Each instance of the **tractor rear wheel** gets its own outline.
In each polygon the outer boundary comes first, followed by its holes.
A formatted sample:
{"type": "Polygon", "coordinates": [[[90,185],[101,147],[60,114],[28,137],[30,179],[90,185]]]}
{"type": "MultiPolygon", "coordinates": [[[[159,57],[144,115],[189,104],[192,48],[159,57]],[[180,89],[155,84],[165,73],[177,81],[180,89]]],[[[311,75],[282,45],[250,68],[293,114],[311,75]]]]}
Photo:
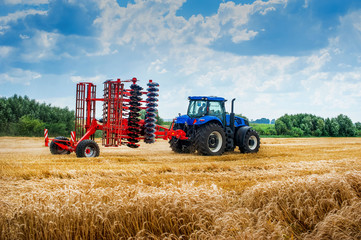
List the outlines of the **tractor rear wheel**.
{"type": "Polygon", "coordinates": [[[76,153],[77,157],[98,157],[100,153],[100,150],[98,145],[95,141],[88,139],[86,140],[84,140],[79,143],[76,148],[76,153]]]}
{"type": "MultiPolygon", "coordinates": [[[[260,140],[259,136],[257,132],[253,130],[249,130],[245,135],[244,139],[239,139],[240,145],[239,143],[239,148],[241,153],[257,153],[259,150],[260,144],[260,140]]],[[[237,137],[241,138],[240,134],[237,134],[237,137]]]]}
{"type": "Polygon", "coordinates": [[[61,136],[60,137],[56,137],[50,144],[49,149],[50,147],[50,152],[54,155],[70,154],[70,151],[68,151],[65,149],[63,149],[56,144],[57,143],[58,143],[69,146],[70,145],[66,142],[62,142],[65,141],[69,141],[69,139],[65,137],[61,136]],[[55,141],[57,140],[64,140],[62,141],[55,141]]]}
{"type": "Polygon", "coordinates": [[[208,155],[212,156],[221,155],[224,153],[226,145],[226,139],[224,130],[220,125],[213,123],[211,123],[201,127],[198,131],[196,135],[196,142],[195,140],[196,147],[199,153],[203,155],[208,155]]]}

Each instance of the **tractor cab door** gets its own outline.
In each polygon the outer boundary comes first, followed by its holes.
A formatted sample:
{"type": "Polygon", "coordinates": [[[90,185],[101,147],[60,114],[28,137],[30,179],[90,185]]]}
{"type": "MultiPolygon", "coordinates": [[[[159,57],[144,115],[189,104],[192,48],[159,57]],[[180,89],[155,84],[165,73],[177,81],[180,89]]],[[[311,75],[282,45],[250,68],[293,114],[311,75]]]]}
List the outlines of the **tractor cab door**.
{"type": "Polygon", "coordinates": [[[225,111],[224,102],[220,101],[209,101],[208,104],[208,115],[210,116],[214,116],[218,118],[222,121],[223,125],[226,126],[226,115],[225,111]]]}

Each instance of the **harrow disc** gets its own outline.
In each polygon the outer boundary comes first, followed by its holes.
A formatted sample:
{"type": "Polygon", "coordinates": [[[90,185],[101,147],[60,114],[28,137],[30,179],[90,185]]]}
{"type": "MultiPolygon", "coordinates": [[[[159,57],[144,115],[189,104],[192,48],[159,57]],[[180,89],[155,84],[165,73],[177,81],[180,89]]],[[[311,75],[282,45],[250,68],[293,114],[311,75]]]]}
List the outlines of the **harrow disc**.
{"type": "Polygon", "coordinates": [[[128,125],[129,127],[133,127],[137,128],[140,127],[139,123],[137,122],[132,122],[128,121],[128,125]]]}
{"type": "Polygon", "coordinates": [[[131,148],[138,148],[139,146],[133,143],[127,143],[127,146],[131,148]]]}
{"type": "Polygon", "coordinates": [[[133,90],[137,90],[139,91],[143,90],[143,88],[136,84],[133,84],[129,87],[133,90]]]}
{"type": "MultiPolygon", "coordinates": [[[[135,112],[131,111],[130,113],[129,111],[129,118],[137,118],[141,115],[140,114],[139,112],[135,112]]],[[[138,120],[139,122],[139,119],[138,120]]]]}
{"type": "Polygon", "coordinates": [[[147,86],[152,87],[159,87],[159,84],[155,82],[149,82],[147,85],[147,86]]]}
{"type": "Polygon", "coordinates": [[[147,91],[150,92],[157,92],[160,90],[158,88],[154,87],[151,87],[147,88],[147,91]]]}
{"type": "Polygon", "coordinates": [[[129,137],[134,138],[139,138],[139,135],[135,133],[132,133],[132,132],[128,134],[129,137]]]}
{"type": "Polygon", "coordinates": [[[159,100],[157,98],[153,97],[149,97],[145,100],[148,102],[156,102],[159,100]]]}
{"type": "Polygon", "coordinates": [[[142,104],[137,101],[130,101],[129,104],[130,106],[137,107],[142,106],[140,105],[142,104]]]}
{"type": "Polygon", "coordinates": [[[138,143],[139,141],[139,139],[131,138],[128,139],[129,143],[138,143]]]}
{"type": "Polygon", "coordinates": [[[132,96],[137,96],[138,97],[142,95],[143,94],[139,91],[135,90],[130,92],[132,96]]]}
{"type": "Polygon", "coordinates": [[[146,106],[150,108],[154,108],[158,106],[158,104],[153,102],[149,103],[147,103],[146,106]]]}
{"type": "MultiPolygon", "coordinates": [[[[146,114],[151,113],[156,113],[157,111],[157,109],[155,108],[149,108],[151,107],[147,108],[147,112],[149,112],[146,114]]],[[[155,116],[154,115],[154,117],[155,117],[155,116]]]]}
{"type": "Polygon", "coordinates": [[[155,128],[156,126],[156,124],[154,123],[147,123],[143,126],[146,128],[155,128]]]}
{"type": "Polygon", "coordinates": [[[154,112],[147,112],[145,116],[147,118],[155,118],[156,117],[156,113],[154,112]]]}
{"type": "Polygon", "coordinates": [[[154,92],[151,92],[147,93],[147,96],[150,97],[155,97],[159,96],[159,94],[154,92]]]}
{"type": "Polygon", "coordinates": [[[130,107],[129,110],[133,112],[137,112],[136,113],[142,110],[138,107],[130,107]]]}
{"type": "Polygon", "coordinates": [[[151,135],[149,134],[154,134],[156,131],[156,129],[152,128],[146,128],[145,131],[146,134],[151,135]]]}
{"type": "Polygon", "coordinates": [[[129,99],[134,102],[138,102],[142,100],[142,98],[137,96],[131,96],[129,99]]]}

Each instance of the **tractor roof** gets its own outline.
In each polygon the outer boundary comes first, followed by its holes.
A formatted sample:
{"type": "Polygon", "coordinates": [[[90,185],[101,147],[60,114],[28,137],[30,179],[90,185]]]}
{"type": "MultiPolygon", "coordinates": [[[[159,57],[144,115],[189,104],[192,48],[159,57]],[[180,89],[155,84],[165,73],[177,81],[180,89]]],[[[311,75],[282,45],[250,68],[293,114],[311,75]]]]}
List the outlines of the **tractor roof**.
{"type": "Polygon", "coordinates": [[[208,101],[206,100],[211,101],[228,101],[226,100],[225,99],[221,97],[211,96],[189,96],[188,99],[191,100],[204,100],[208,101]]]}

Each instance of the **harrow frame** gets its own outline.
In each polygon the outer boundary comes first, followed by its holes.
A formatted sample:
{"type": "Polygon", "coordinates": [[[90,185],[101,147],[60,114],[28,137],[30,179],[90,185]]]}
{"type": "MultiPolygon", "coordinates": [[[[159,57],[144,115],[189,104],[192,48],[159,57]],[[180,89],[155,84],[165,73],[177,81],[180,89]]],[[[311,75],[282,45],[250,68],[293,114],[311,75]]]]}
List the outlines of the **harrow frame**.
{"type": "Polygon", "coordinates": [[[102,138],[102,145],[106,147],[117,147],[121,145],[127,145],[128,147],[135,148],[139,147],[138,142],[143,139],[146,143],[152,143],[157,139],[161,139],[168,140],[174,138],[182,140],[188,139],[185,132],[179,129],[173,130],[174,120],[169,129],[159,125],[155,124],[155,113],[157,104],[153,103],[158,100],[155,98],[158,84],[149,79],[148,85],[148,91],[140,91],[142,88],[135,84],[139,81],[135,77],[130,80],[122,80],[118,79],[114,81],[108,80],[104,82],[104,94],[103,98],[96,98],[96,85],[89,82],[81,82],[77,84],[76,91],[75,126],[75,131],[71,132],[71,140],[60,139],[58,138],[50,139],[48,136],[48,130],[44,129],[45,146],[49,146],[51,140],[50,148],[56,146],[60,153],[51,152],[54,154],[59,154],[75,152],[80,143],[89,139],[94,140],[94,135],[97,130],[103,131],[102,138]],[[103,120],[98,120],[95,118],[96,108],[96,101],[103,102],[103,120]],[[139,111],[143,109],[147,111],[145,120],[139,119],[139,111]],[[132,83],[130,90],[125,88],[125,83],[132,83]],[[140,96],[146,94],[148,97],[146,101],[140,99],[140,96]],[[143,106],[144,103],[147,107],[143,106]]]}

